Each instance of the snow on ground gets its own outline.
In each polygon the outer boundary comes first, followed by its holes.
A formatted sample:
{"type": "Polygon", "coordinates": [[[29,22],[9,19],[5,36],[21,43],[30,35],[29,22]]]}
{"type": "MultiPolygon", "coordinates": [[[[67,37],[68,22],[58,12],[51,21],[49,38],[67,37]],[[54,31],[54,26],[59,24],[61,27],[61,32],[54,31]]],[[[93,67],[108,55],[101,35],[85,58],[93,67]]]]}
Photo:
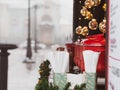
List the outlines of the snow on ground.
{"type": "Polygon", "coordinates": [[[8,90],[34,90],[34,88],[38,81],[39,75],[38,71],[39,69],[40,64],[44,59],[45,52],[46,53],[51,50],[47,49],[45,50],[44,48],[42,51],[42,49],[38,51],[39,52],[35,54],[34,52],[33,54],[33,58],[31,59],[35,61],[35,63],[29,64],[23,63],[23,62],[26,57],[25,58],[26,54],[26,50],[24,49],[16,49],[8,51],[10,52],[9,59],[8,74],[8,90]]]}

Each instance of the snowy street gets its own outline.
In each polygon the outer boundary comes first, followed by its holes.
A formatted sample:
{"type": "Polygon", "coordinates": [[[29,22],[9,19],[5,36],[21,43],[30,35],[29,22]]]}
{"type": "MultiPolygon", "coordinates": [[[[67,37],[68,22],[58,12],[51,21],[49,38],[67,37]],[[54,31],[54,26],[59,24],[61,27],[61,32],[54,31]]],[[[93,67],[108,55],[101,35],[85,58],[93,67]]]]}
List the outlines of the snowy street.
{"type": "Polygon", "coordinates": [[[39,75],[38,71],[39,69],[40,64],[42,61],[43,59],[44,61],[44,56],[46,52],[51,51],[47,49],[48,50],[42,50],[42,49],[38,51],[39,52],[35,54],[34,52],[33,55],[33,59],[35,62],[36,63],[28,64],[22,62],[24,61],[26,54],[26,50],[24,49],[16,49],[8,51],[10,52],[9,59],[8,74],[8,90],[34,90],[34,88],[38,81],[39,75]]]}

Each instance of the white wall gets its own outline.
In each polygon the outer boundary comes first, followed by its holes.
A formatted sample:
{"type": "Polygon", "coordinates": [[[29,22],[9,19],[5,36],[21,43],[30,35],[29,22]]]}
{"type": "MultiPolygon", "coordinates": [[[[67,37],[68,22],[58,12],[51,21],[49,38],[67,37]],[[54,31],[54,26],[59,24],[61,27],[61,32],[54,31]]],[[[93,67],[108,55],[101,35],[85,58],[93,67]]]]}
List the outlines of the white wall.
{"type": "Polygon", "coordinates": [[[120,52],[120,18],[119,20],[120,16],[120,4],[119,6],[120,0],[110,0],[110,14],[109,12],[110,16],[110,22],[109,22],[110,24],[109,37],[108,36],[109,40],[108,38],[109,42],[109,46],[108,51],[109,49],[108,53],[109,51],[108,56],[108,90],[120,90],[120,83],[119,85],[120,81],[120,54],[119,56],[120,52]]]}
{"type": "Polygon", "coordinates": [[[23,41],[25,41],[25,40],[27,37],[27,33],[28,29],[27,24],[28,26],[28,21],[27,12],[28,14],[27,9],[12,9],[11,7],[10,11],[9,16],[10,14],[10,24],[9,22],[10,26],[10,30],[9,28],[10,33],[9,38],[10,36],[11,42],[15,43],[19,43],[23,41]]]}
{"type": "Polygon", "coordinates": [[[9,9],[7,5],[4,5],[0,4],[0,40],[3,44],[4,43],[8,41],[7,38],[9,35],[9,31],[10,25],[9,24],[10,22],[9,9]],[[1,39],[5,38],[4,39],[4,40],[1,39]]]}

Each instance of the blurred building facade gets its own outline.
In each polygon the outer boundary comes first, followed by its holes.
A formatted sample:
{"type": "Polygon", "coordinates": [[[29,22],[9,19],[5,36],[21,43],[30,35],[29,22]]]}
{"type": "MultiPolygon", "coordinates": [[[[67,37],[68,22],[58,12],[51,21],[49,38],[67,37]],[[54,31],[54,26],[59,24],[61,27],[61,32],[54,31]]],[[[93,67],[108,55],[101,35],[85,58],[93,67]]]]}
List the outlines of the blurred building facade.
{"type": "MultiPolygon", "coordinates": [[[[59,0],[59,4],[57,1],[51,0],[42,0],[42,2],[40,3],[36,3],[37,7],[38,5],[37,12],[37,21],[36,19],[37,25],[36,24],[37,32],[37,41],[40,43],[50,44],[59,43],[63,43],[67,40],[71,38],[72,38],[72,18],[73,20],[72,12],[73,12],[72,8],[73,6],[68,4],[69,1],[70,2],[72,3],[72,0],[67,0],[68,2],[66,2],[62,0],[61,1],[59,0]],[[66,6],[67,5],[69,6],[66,6]]],[[[6,4],[0,4],[0,11],[1,9],[0,16],[0,42],[4,42],[11,43],[19,44],[23,42],[24,40],[25,42],[27,38],[28,26],[28,12],[27,8],[19,8],[11,7],[10,5],[6,4]]],[[[32,6],[31,7],[31,36],[32,40],[34,40],[34,36],[36,32],[35,31],[35,15],[34,11],[35,11],[34,5],[32,6]]],[[[32,1],[31,3],[33,3],[32,1]]]]}

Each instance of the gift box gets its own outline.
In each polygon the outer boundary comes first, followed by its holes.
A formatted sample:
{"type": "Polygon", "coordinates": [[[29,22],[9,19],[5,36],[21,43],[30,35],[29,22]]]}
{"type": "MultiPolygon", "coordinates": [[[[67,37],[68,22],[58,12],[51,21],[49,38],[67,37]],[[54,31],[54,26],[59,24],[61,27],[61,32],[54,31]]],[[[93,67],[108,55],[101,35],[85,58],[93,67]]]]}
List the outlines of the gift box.
{"type": "Polygon", "coordinates": [[[53,83],[59,87],[59,90],[64,90],[65,86],[67,82],[67,74],[65,73],[54,73],[53,78],[53,83]]]}

